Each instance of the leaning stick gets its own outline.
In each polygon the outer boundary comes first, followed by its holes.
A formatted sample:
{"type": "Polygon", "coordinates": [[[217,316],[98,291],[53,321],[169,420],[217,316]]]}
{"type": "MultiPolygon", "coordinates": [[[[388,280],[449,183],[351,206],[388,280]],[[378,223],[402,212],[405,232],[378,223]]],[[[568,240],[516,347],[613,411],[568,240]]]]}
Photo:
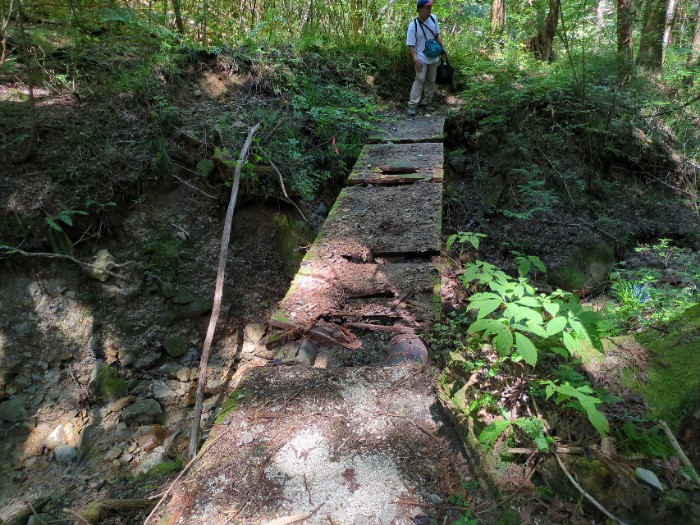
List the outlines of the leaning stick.
{"type": "Polygon", "coordinates": [[[612,520],[617,522],[621,525],[627,525],[627,523],[618,518],[611,513],[589,494],[582,487],[573,477],[565,466],[558,453],[554,453],[555,457],[561,469],[575,488],[597,508],[605,515],[612,520]]]}
{"type": "Polygon", "coordinates": [[[230,200],[227,211],[221,245],[214,297],[214,301],[200,361],[200,369],[196,397],[195,410],[189,445],[189,458],[194,458],[197,452],[198,437],[203,403],[204,392],[206,384],[208,359],[213,338],[221,307],[226,263],[232,227],[232,222],[240,181],[241,171],[249,152],[254,136],[260,125],[259,123],[249,129],[247,138],[244,144],[238,161],[236,165],[230,200]]]}
{"type": "Polygon", "coordinates": [[[665,433],[671,444],[678,455],[680,460],[688,470],[690,476],[694,482],[700,485],[700,477],[689,459],[680,446],[675,436],[664,420],[659,420],[659,424],[665,433]]]}

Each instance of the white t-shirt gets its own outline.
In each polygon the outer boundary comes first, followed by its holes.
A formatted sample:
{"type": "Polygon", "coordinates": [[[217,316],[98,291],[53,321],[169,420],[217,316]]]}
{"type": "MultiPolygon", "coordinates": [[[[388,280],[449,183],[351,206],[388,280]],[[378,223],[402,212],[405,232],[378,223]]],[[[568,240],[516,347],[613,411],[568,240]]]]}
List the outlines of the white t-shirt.
{"type": "Polygon", "coordinates": [[[406,41],[406,45],[415,47],[418,58],[425,64],[432,64],[440,61],[440,57],[426,57],[424,53],[426,42],[426,36],[429,41],[440,33],[439,25],[435,16],[431,14],[423,24],[426,27],[421,27],[421,23],[416,19],[412,20],[408,28],[406,41]]]}

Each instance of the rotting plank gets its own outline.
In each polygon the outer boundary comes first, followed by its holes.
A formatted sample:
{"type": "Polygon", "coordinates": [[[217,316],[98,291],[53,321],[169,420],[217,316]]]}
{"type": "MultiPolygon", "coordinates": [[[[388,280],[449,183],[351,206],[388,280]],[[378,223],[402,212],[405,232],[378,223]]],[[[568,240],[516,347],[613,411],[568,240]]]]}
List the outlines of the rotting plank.
{"type": "Polygon", "coordinates": [[[443,169],[444,149],[442,144],[426,143],[419,144],[371,144],[364,147],[348,179],[348,184],[362,184],[366,183],[379,184],[385,184],[415,182],[422,180],[429,180],[435,182],[443,182],[443,169]]]}
{"type": "Polygon", "coordinates": [[[439,269],[431,263],[389,263],[385,264],[352,262],[341,258],[305,261],[270,323],[273,328],[287,329],[296,327],[305,328],[322,316],[352,317],[358,320],[365,318],[391,317],[402,318],[407,322],[423,324],[432,320],[435,314],[434,295],[439,284],[439,269]]]}
{"type": "Polygon", "coordinates": [[[401,120],[396,120],[380,125],[380,129],[369,137],[369,142],[417,143],[426,142],[436,143],[443,142],[444,138],[444,133],[445,117],[432,117],[424,116],[401,120]]]}

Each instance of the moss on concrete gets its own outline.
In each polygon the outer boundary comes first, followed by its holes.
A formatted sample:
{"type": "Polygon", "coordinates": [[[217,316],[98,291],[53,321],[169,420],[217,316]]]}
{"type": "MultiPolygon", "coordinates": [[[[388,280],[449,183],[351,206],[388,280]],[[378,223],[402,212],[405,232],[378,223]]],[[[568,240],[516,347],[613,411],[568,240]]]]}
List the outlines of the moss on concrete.
{"type": "Polygon", "coordinates": [[[233,392],[229,398],[225,400],[221,407],[221,411],[215,421],[215,424],[220,424],[224,422],[231,413],[236,411],[240,408],[241,404],[241,400],[246,396],[243,390],[240,389],[233,392]]]}
{"type": "Polygon", "coordinates": [[[313,237],[311,233],[303,222],[294,220],[285,215],[278,215],[275,220],[276,224],[276,248],[282,262],[285,275],[292,278],[296,272],[305,254],[305,250],[301,248],[311,243],[313,237]]]}

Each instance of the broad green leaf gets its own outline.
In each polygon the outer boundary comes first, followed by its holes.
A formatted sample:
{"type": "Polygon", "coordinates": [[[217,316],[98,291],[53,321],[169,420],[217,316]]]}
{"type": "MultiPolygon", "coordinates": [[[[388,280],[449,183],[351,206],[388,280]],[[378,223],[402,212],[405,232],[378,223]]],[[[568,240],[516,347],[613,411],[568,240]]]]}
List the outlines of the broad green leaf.
{"type": "Polygon", "coordinates": [[[518,272],[520,276],[526,276],[530,270],[532,266],[532,265],[529,260],[522,258],[518,266],[518,272]]]}
{"type": "Polygon", "coordinates": [[[555,302],[543,302],[543,306],[544,308],[552,317],[556,317],[560,309],[560,304],[555,302]]]}
{"type": "Polygon", "coordinates": [[[562,332],[562,338],[565,346],[571,355],[577,354],[581,349],[581,342],[577,340],[568,332],[562,332]]]}
{"type": "Polygon", "coordinates": [[[59,231],[63,231],[61,227],[56,222],[53,218],[49,217],[45,217],[45,220],[50,227],[55,230],[59,231]]]}
{"type": "Polygon", "coordinates": [[[468,334],[484,331],[483,337],[485,338],[494,333],[498,333],[506,327],[501,321],[494,319],[483,318],[476,321],[470,325],[467,331],[468,334]]]}
{"type": "Polygon", "coordinates": [[[571,355],[565,348],[557,347],[552,347],[550,350],[555,354],[560,356],[566,359],[568,359],[571,355]]]}
{"type": "Polygon", "coordinates": [[[562,400],[568,398],[579,398],[580,396],[578,390],[572,386],[568,383],[561,385],[556,385],[555,387],[558,394],[562,396],[562,400]]]}
{"type": "Polygon", "coordinates": [[[539,337],[546,338],[547,334],[542,326],[535,323],[530,322],[526,321],[525,324],[514,324],[510,326],[514,329],[518,331],[530,333],[539,337]]]}
{"type": "Polygon", "coordinates": [[[473,301],[471,302],[469,308],[471,310],[478,310],[477,319],[480,319],[488,315],[494,311],[499,308],[502,303],[501,299],[489,299],[491,300],[473,301]]]}
{"type": "Polygon", "coordinates": [[[494,340],[494,345],[499,355],[504,356],[508,355],[513,345],[513,335],[507,328],[500,331],[494,340]]]}
{"type": "Polygon", "coordinates": [[[515,334],[515,342],[516,348],[518,353],[522,356],[526,363],[530,364],[531,366],[535,366],[537,362],[537,349],[530,339],[517,331],[515,334]]]}
{"type": "Polygon", "coordinates": [[[494,293],[488,292],[478,292],[480,293],[475,293],[470,296],[470,301],[479,301],[492,299],[496,299],[501,300],[500,296],[494,293]]]}
{"type": "Polygon", "coordinates": [[[539,298],[531,296],[527,296],[518,300],[517,303],[521,305],[529,307],[538,308],[542,307],[542,302],[539,298]]]}
{"type": "Polygon", "coordinates": [[[548,322],[545,328],[546,333],[548,338],[559,333],[563,331],[567,324],[567,319],[563,317],[559,316],[555,317],[548,322]]]}
{"type": "Polygon", "coordinates": [[[530,256],[530,261],[534,264],[537,269],[542,272],[545,273],[547,272],[547,269],[545,265],[541,260],[539,257],[533,256],[531,258],[530,256]]]}
{"type": "Polygon", "coordinates": [[[479,271],[479,266],[475,264],[471,264],[466,267],[464,272],[461,277],[463,283],[467,284],[476,279],[477,275],[479,271]]]}
{"type": "Polygon", "coordinates": [[[581,399],[581,404],[585,410],[589,420],[595,429],[597,430],[601,437],[605,437],[609,431],[609,422],[604,414],[598,410],[595,401],[600,401],[594,398],[587,397],[585,400],[581,399]]]}
{"type": "Polygon", "coordinates": [[[537,324],[542,325],[543,321],[542,315],[537,311],[531,308],[513,303],[508,303],[504,312],[504,316],[512,318],[514,322],[518,322],[523,319],[526,319],[532,321],[537,324]]]}

